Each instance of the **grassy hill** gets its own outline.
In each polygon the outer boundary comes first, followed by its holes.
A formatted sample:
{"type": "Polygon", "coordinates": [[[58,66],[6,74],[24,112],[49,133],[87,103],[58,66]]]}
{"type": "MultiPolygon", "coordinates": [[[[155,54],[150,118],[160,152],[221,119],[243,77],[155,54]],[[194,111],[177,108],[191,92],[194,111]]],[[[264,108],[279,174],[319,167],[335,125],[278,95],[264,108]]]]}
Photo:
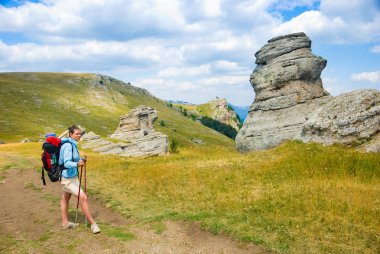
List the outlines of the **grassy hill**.
{"type": "Polygon", "coordinates": [[[128,113],[130,109],[140,105],[146,105],[155,108],[158,112],[158,119],[155,124],[156,130],[167,134],[169,139],[176,138],[182,146],[192,145],[191,138],[201,139],[210,145],[234,146],[233,140],[185,117],[177,111],[167,106],[165,102],[151,95],[147,91],[108,77],[91,74],[45,73],[0,73],[0,110],[1,114],[0,125],[0,140],[7,142],[18,142],[25,138],[28,138],[35,141],[43,139],[45,133],[52,132],[61,133],[73,124],[79,124],[96,133],[105,136],[114,132],[119,122],[118,117],[128,113]],[[163,127],[159,124],[161,119],[166,123],[163,127]]]}

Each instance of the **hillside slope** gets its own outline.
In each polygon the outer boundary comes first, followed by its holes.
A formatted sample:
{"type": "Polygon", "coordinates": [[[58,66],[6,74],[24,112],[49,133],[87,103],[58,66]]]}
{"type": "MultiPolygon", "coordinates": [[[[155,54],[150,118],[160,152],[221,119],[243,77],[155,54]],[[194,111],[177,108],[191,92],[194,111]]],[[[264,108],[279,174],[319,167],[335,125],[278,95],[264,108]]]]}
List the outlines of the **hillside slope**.
{"type": "Polygon", "coordinates": [[[220,122],[228,125],[237,130],[239,130],[242,123],[238,115],[232,107],[228,104],[226,99],[217,98],[206,103],[197,105],[192,104],[178,103],[172,104],[183,112],[185,109],[187,115],[196,117],[197,118],[201,118],[205,116],[220,122]]]}
{"type": "Polygon", "coordinates": [[[92,131],[103,136],[113,133],[119,122],[118,117],[127,113],[133,108],[139,105],[145,105],[155,108],[159,114],[155,126],[156,130],[167,134],[170,139],[176,138],[182,146],[192,145],[191,140],[195,138],[205,141],[206,145],[218,145],[234,147],[233,141],[222,135],[184,116],[177,111],[167,106],[165,102],[155,97],[145,90],[107,76],[92,74],[46,73],[0,73],[0,133],[0,140],[7,142],[19,142],[26,137],[34,141],[42,140],[45,133],[53,131],[59,133],[63,131],[72,124],[79,124],[92,131]],[[160,121],[164,121],[165,125],[160,125],[160,121]]]}

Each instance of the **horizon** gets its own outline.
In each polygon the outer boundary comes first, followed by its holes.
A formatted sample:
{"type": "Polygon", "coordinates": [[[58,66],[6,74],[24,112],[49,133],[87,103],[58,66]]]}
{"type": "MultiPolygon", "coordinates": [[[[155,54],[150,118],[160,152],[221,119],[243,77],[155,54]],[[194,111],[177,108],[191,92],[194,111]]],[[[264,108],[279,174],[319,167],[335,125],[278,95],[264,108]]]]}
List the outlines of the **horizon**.
{"type": "Polygon", "coordinates": [[[194,104],[201,104],[220,97],[237,106],[250,106],[254,101],[254,92],[248,78],[256,66],[254,54],[272,37],[297,32],[304,32],[312,41],[312,52],[328,61],[321,75],[324,88],[334,96],[354,90],[367,88],[380,89],[380,1],[373,0],[353,1],[332,1],[299,0],[287,1],[272,0],[240,1],[219,0],[197,1],[195,5],[187,1],[157,1],[147,0],[135,2],[106,1],[44,0],[0,0],[0,72],[56,72],[89,73],[107,75],[138,87],[145,88],[155,96],[164,100],[184,101],[194,104]]]}

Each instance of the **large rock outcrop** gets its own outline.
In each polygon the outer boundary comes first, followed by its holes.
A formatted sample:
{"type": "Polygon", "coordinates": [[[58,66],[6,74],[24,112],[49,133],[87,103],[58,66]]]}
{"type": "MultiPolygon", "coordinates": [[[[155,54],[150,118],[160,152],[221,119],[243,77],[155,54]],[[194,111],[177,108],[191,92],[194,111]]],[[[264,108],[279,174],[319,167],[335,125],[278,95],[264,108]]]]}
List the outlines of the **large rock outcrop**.
{"type": "Polygon", "coordinates": [[[94,151],[105,154],[115,154],[120,156],[129,157],[160,155],[166,154],[168,151],[168,137],[160,132],[155,132],[153,123],[157,118],[157,113],[155,109],[144,106],[140,106],[133,109],[127,115],[119,117],[119,125],[115,132],[109,136],[112,139],[120,140],[119,142],[115,142],[102,138],[94,133],[90,132],[82,137],[83,144],[81,148],[90,149],[94,151]]]}
{"type": "MultiPolygon", "coordinates": [[[[324,90],[320,74],[326,65],[327,61],[321,57],[313,55],[311,51],[311,41],[303,32],[273,38],[255,54],[257,66],[251,75],[250,80],[256,95],[255,99],[250,108],[249,114],[243,126],[236,137],[236,145],[238,150],[242,152],[269,148],[277,145],[286,140],[300,139],[306,142],[313,141],[326,144],[339,143],[347,144],[356,143],[362,143],[372,139],[380,132],[380,111],[379,107],[380,95],[377,90],[362,90],[341,95],[333,98],[324,90]]],[[[379,147],[376,143],[366,150],[374,151],[379,147]]]]}
{"type": "Polygon", "coordinates": [[[310,48],[311,42],[309,38],[303,33],[297,33],[278,37],[272,39],[255,54],[257,66],[251,75],[250,80],[256,95],[255,100],[251,106],[249,114],[243,126],[240,130],[236,138],[237,149],[242,152],[253,150],[264,149],[275,146],[285,140],[293,139],[299,136],[306,120],[311,117],[312,112],[323,104],[328,102],[331,98],[323,88],[320,76],[323,69],[326,65],[326,60],[318,56],[313,55],[310,48]]]}

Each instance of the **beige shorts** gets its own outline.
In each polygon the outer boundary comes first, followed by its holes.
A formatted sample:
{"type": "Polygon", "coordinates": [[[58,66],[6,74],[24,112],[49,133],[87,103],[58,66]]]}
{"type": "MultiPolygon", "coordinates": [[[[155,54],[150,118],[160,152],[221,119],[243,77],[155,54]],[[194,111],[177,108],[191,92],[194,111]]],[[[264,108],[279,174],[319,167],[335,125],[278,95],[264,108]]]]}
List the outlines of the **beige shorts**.
{"type": "MultiPolygon", "coordinates": [[[[62,193],[65,192],[69,193],[73,195],[78,196],[79,186],[79,181],[77,177],[73,177],[75,178],[63,178],[61,179],[62,189],[62,193]]],[[[81,187],[80,192],[83,192],[83,190],[81,187]]]]}

